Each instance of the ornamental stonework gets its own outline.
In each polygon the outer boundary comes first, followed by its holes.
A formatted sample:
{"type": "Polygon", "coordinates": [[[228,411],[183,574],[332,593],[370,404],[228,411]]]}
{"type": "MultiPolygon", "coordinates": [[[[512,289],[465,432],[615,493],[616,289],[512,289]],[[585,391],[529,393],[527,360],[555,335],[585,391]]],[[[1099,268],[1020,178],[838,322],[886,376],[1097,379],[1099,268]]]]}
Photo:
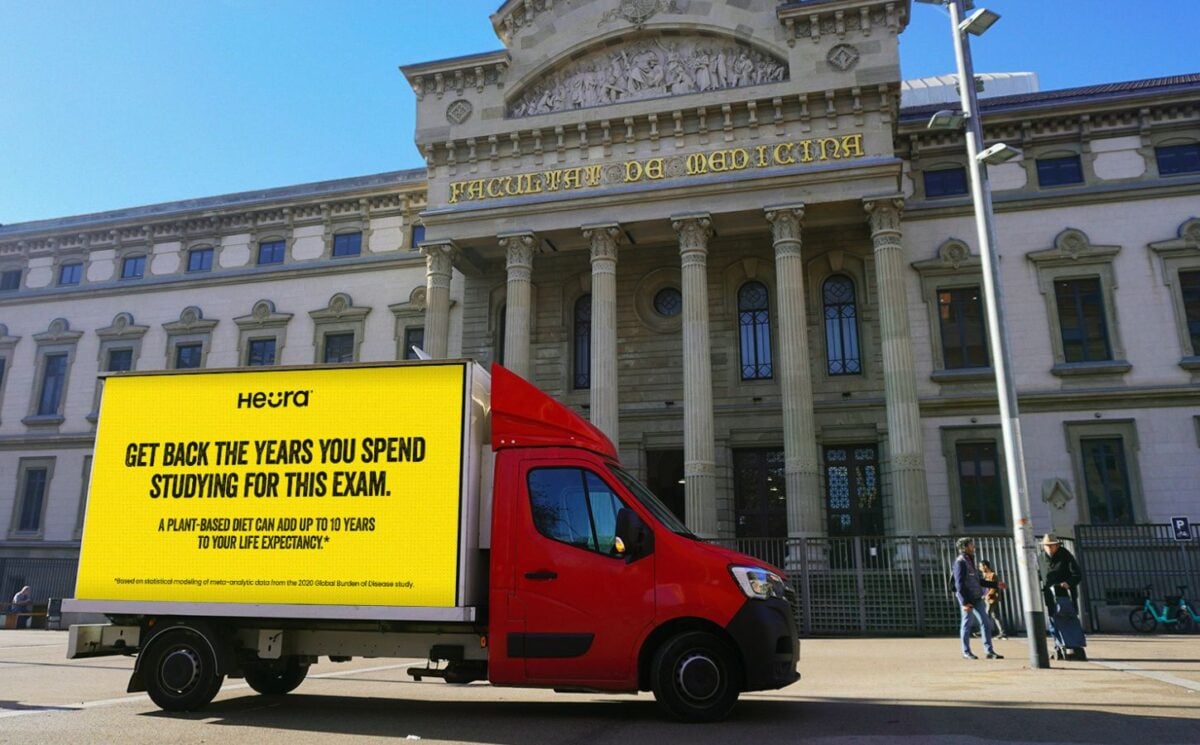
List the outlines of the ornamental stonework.
{"type": "Polygon", "coordinates": [[[838,44],[831,49],[827,55],[826,58],[831,66],[840,71],[847,71],[856,65],[860,57],[858,50],[853,45],[847,44],[838,44]]]}
{"type": "Polygon", "coordinates": [[[447,121],[456,125],[464,123],[470,116],[473,110],[472,104],[468,101],[464,99],[458,99],[453,102],[447,107],[446,114],[447,121]]]}
{"type": "Polygon", "coordinates": [[[508,107],[508,117],[518,118],[666,96],[673,96],[781,82],[789,80],[786,62],[759,50],[741,44],[708,38],[675,40],[647,39],[593,53],[555,73],[541,79],[521,93],[508,107]]]}

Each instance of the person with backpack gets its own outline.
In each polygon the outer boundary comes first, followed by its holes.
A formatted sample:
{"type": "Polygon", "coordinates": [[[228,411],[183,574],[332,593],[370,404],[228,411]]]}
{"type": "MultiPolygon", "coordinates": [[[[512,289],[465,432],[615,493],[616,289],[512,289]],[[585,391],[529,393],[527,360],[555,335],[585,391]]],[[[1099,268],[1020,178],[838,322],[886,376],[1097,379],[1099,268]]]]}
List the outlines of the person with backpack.
{"type": "Polygon", "coordinates": [[[1004,659],[994,648],[990,624],[985,612],[985,606],[983,598],[985,587],[1007,588],[1003,581],[994,582],[982,578],[975,564],[973,538],[963,537],[956,542],[958,553],[952,567],[952,579],[955,596],[962,613],[960,632],[961,650],[964,659],[978,659],[970,648],[972,618],[977,619],[987,659],[1004,659]]]}

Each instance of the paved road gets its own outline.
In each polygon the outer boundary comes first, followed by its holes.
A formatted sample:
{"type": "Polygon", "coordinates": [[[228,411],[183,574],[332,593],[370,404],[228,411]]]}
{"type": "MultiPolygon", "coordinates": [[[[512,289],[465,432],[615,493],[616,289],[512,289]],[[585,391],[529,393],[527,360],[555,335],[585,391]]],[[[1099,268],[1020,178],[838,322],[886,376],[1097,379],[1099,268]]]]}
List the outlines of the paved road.
{"type": "Polygon", "coordinates": [[[663,719],[649,694],[613,696],[493,688],[483,683],[454,687],[438,681],[413,682],[404,672],[411,660],[357,660],[345,664],[320,663],[296,693],[276,699],[259,696],[239,681],[229,681],[212,705],[194,714],[170,715],[157,710],[144,694],[124,694],[132,660],[116,657],[76,661],[65,660],[65,633],[44,631],[0,631],[0,743],[212,743],[217,742],[302,744],[330,742],[335,736],[357,743],[420,739],[426,742],[525,745],[545,743],[726,745],[805,742],[844,745],[859,743],[1200,743],[1200,636],[1091,637],[1089,663],[1055,662],[1052,670],[1029,670],[1024,640],[997,641],[1007,659],[969,661],[959,658],[956,640],[948,638],[803,640],[801,682],[780,691],[745,695],[729,721],[713,725],[684,726],[663,719]]]}

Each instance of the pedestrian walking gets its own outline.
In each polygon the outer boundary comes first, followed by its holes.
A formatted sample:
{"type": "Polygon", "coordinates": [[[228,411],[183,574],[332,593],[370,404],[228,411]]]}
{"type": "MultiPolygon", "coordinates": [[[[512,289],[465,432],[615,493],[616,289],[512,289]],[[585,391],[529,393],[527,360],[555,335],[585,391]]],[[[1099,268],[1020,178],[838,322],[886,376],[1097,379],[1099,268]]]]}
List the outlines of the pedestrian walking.
{"type": "Polygon", "coordinates": [[[1001,579],[988,560],[980,560],[978,564],[982,579],[996,584],[997,586],[986,587],[984,597],[987,614],[994,626],[993,631],[1001,639],[1007,639],[1007,635],[1004,629],[999,610],[1002,590],[998,585],[1001,579]]]}
{"type": "Polygon", "coordinates": [[[994,648],[991,630],[986,614],[985,602],[983,598],[985,587],[994,586],[1005,590],[1006,584],[1002,582],[991,582],[981,577],[974,559],[974,541],[968,537],[962,537],[957,542],[958,554],[951,569],[955,595],[962,613],[960,635],[962,657],[969,659],[979,659],[970,649],[971,627],[974,620],[978,622],[987,659],[1004,659],[994,648]]]}

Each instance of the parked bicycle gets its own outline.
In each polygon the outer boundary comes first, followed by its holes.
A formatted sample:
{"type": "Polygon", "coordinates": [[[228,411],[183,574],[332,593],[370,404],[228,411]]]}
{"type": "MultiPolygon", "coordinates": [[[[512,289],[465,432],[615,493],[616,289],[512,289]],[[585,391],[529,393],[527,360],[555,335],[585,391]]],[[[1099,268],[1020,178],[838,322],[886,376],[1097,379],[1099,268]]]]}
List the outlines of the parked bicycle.
{"type": "Polygon", "coordinates": [[[1152,585],[1148,585],[1143,591],[1143,607],[1132,610],[1129,617],[1131,626],[1138,632],[1151,633],[1161,624],[1168,630],[1184,633],[1191,631],[1195,624],[1200,621],[1200,617],[1194,617],[1189,606],[1183,605],[1182,593],[1179,598],[1172,597],[1160,606],[1151,600],[1152,585]]]}
{"type": "MultiPolygon", "coordinates": [[[[1186,614],[1190,617],[1193,624],[1193,631],[1200,627],[1200,615],[1187,597],[1188,585],[1178,585],[1177,589],[1179,593],[1177,600],[1180,615],[1186,614]]],[[[1167,601],[1169,601],[1176,596],[1169,596],[1167,601]]]]}

